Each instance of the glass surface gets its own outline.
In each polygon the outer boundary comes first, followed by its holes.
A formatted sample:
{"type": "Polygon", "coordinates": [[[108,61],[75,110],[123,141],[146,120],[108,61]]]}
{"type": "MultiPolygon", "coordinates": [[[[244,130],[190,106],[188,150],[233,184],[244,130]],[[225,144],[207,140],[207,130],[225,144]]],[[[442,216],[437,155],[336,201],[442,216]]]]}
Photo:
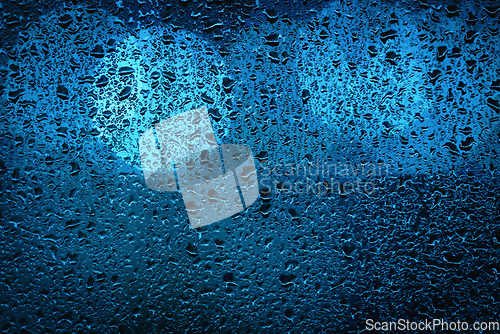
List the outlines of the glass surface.
{"type": "Polygon", "coordinates": [[[274,1],[110,1],[0,0],[0,24],[0,330],[6,333],[359,333],[405,327],[399,332],[419,332],[413,326],[432,323],[434,332],[449,330],[500,333],[500,299],[498,288],[500,249],[499,169],[500,165],[500,8],[497,1],[274,1]],[[204,110],[201,118],[184,117],[194,110],[204,110]]]}

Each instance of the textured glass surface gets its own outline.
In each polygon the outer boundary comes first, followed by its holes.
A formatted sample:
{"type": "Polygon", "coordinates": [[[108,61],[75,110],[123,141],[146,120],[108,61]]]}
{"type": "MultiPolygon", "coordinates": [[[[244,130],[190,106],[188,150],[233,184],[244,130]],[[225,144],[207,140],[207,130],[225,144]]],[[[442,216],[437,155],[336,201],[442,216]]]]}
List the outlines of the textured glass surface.
{"type": "MultiPolygon", "coordinates": [[[[500,271],[500,157],[500,7],[496,1],[262,1],[112,1],[0,0],[0,330],[8,333],[356,333],[367,329],[367,320],[383,321],[445,319],[449,321],[500,321],[499,275],[500,271]],[[185,204],[180,191],[158,192],[147,187],[140,152],[140,136],[165,119],[206,106],[218,145],[246,145],[253,154],[260,190],[258,199],[237,214],[207,226],[191,230],[185,204]]],[[[240,190],[248,178],[242,171],[234,180],[240,190]]],[[[224,156],[225,171],[236,167],[224,156]]],[[[248,199],[243,191],[235,201],[248,199]]]]}

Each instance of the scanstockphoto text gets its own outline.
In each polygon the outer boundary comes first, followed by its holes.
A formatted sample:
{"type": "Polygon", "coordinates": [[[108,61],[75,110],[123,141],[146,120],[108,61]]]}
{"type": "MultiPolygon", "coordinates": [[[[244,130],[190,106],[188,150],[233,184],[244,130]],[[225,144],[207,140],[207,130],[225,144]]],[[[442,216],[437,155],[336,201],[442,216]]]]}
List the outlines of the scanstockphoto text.
{"type": "Polygon", "coordinates": [[[319,195],[336,193],[344,195],[353,194],[364,194],[369,195],[378,190],[376,179],[389,175],[390,170],[390,166],[382,163],[335,163],[318,161],[315,163],[297,163],[275,164],[271,165],[266,162],[260,163],[259,184],[261,193],[266,194],[273,192],[302,194],[306,193],[319,195]]]}

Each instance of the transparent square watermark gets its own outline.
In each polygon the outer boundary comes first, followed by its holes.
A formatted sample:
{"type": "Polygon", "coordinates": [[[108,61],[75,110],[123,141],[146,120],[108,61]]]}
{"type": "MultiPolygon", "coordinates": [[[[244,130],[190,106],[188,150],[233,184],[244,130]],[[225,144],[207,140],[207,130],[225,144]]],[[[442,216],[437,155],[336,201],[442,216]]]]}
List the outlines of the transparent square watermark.
{"type": "Polygon", "coordinates": [[[214,223],[242,211],[255,202],[259,195],[257,173],[252,153],[248,146],[228,144],[218,146],[206,107],[197,108],[162,121],[146,131],[141,137],[139,143],[143,171],[147,186],[152,190],[161,191],[180,191],[185,204],[191,227],[196,228],[214,223]]]}

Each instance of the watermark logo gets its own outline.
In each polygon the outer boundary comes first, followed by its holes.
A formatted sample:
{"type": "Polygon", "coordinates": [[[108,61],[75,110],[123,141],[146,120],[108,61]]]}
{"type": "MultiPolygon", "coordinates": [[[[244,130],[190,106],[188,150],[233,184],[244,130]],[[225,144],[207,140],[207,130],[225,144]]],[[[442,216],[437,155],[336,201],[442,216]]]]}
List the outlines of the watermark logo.
{"type": "Polygon", "coordinates": [[[356,194],[363,194],[370,195],[377,191],[376,179],[389,175],[390,166],[380,163],[375,164],[365,162],[356,164],[350,163],[336,164],[338,163],[330,163],[318,160],[316,163],[297,163],[279,164],[271,166],[265,164],[261,165],[263,170],[258,181],[261,188],[261,193],[266,194],[273,192],[303,194],[303,193],[319,195],[328,194],[339,194],[343,195],[356,194]]]}
{"type": "Polygon", "coordinates": [[[202,107],[175,116],[162,121],[146,131],[139,140],[141,159],[146,184],[150,189],[158,191],[180,191],[186,207],[191,227],[196,228],[214,223],[231,216],[247,208],[255,202],[259,195],[259,188],[254,159],[250,148],[245,145],[228,144],[218,145],[209,118],[206,107],[202,107]]]}

